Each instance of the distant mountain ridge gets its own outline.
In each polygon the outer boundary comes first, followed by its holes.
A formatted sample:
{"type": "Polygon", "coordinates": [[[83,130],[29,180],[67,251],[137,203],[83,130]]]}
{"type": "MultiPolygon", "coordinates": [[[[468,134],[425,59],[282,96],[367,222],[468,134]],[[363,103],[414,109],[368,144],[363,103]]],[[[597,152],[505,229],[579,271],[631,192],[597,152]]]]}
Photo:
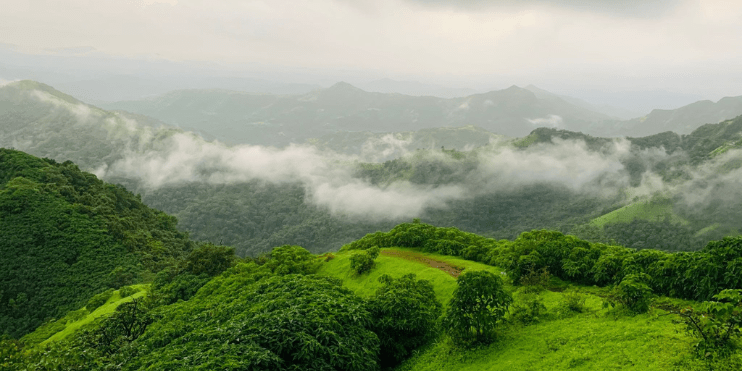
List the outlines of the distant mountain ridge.
{"type": "Polygon", "coordinates": [[[616,133],[625,132],[632,136],[644,136],[666,131],[673,131],[679,134],[689,134],[703,124],[717,123],[734,118],[742,114],[742,96],[725,97],[716,102],[705,100],[696,102],[673,110],[655,109],[646,116],[621,122],[612,131],[616,133]]]}
{"type": "Polygon", "coordinates": [[[338,132],[388,132],[411,131],[429,128],[474,125],[496,134],[514,137],[526,135],[536,127],[549,126],[578,131],[584,131],[611,119],[609,116],[578,107],[561,99],[540,99],[531,91],[515,86],[501,90],[458,98],[443,98],[367,92],[348,83],[340,82],[326,89],[320,89],[306,94],[289,96],[265,95],[219,90],[181,90],[145,100],[120,102],[104,105],[103,108],[123,110],[148,115],[169,124],[207,133],[224,142],[275,145],[281,146],[292,142],[300,143],[308,139],[338,132]]]}
{"type": "Polygon", "coordinates": [[[355,85],[368,92],[391,93],[395,93],[414,96],[431,96],[443,98],[453,98],[469,96],[478,92],[476,90],[468,88],[453,88],[445,86],[423,83],[415,81],[397,81],[386,78],[355,85]]]}
{"type": "Polygon", "coordinates": [[[555,94],[532,85],[529,85],[524,88],[532,92],[538,97],[542,99],[557,98],[579,107],[620,119],[630,119],[641,116],[641,113],[609,105],[596,105],[581,99],[569,96],[555,94]]]}

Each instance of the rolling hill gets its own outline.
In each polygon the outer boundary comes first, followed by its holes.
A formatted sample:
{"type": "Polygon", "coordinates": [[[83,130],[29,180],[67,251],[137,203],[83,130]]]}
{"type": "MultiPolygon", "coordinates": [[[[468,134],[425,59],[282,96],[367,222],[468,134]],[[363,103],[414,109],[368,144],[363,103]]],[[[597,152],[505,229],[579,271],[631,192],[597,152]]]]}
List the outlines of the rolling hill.
{"type": "Polygon", "coordinates": [[[140,198],[121,187],[105,183],[89,173],[82,172],[72,162],[58,163],[50,159],[40,159],[16,150],[0,149],[0,232],[3,237],[0,241],[0,326],[2,332],[17,337],[32,331],[47,319],[58,318],[69,310],[78,308],[93,295],[107,287],[115,288],[145,280],[180,258],[194,246],[187,236],[176,229],[176,219],[142,204],[140,198]]]}
{"type": "MultiPolygon", "coordinates": [[[[383,335],[367,311],[381,295],[396,295],[385,290],[397,279],[426,280],[436,301],[446,309],[462,284],[460,278],[479,271],[502,277],[505,292],[515,300],[496,327],[496,337],[488,341],[465,345],[454,342],[442,321],[431,323],[427,339],[390,370],[447,370],[618,369],[676,370],[731,369],[740,365],[739,350],[733,348],[730,353],[699,353],[693,348],[700,338],[686,329],[681,309],[703,311],[704,303],[681,299],[687,296],[709,295],[720,289],[739,286],[739,280],[723,279],[723,268],[707,283],[699,267],[733,265],[740,252],[739,238],[716,241],[701,252],[676,254],[626,249],[622,247],[594,244],[548,230],[525,232],[515,240],[494,240],[448,228],[440,228],[415,222],[400,225],[387,232],[377,232],[345,246],[340,252],[314,256],[293,245],[276,248],[271,256],[258,261],[246,260],[211,279],[187,300],[161,305],[137,314],[148,321],[145,330],[132,338],[119,338],[116,349],[94,334],[111,334],[111,326],[126,318],[111,312],[112,307],[127,305],[119,293],[113,293],[100,310],[82,316],[70,311],[63,326],[43,326],[29,336],[36,338],[17,359],[18,349],[4,348],[10,357],[9,368],[52,364],[69,369],[100,369],[113,365],[123,370],[194,368],[203,370],[225,364],[234,369],[249,367],[254,370],[315,369],[380,369],[378,340],[383,335]],[[645,278],[642,284],[655,293],[645,309],[632,309],[627,302],[614,302],[637,271],[656,274],[645,278]],[[384,246],[370,272],[359,275],[351,270],[351,258],[371,246],[384,246]],[[529,273],[521,268],[546,269],[553,275],[528,284],[523,280],[529,273]],[[657,266],[674,266],[672,273],[657,275],[657,266]],[[616,258],[627,270],[615,270],[616,258]],[[698,290],[708,284],[715,285],[710,291],[698,290]],[[362,366],[348,366],[349,361],[362,362],[362,366]],[[350,340],[354,346],[337,347],[350,340]],[[89,316],[97,316],[100,320],[90,322],[89,316]]],[[[415,315],[410,307],[402,317],[415,315]]]]}

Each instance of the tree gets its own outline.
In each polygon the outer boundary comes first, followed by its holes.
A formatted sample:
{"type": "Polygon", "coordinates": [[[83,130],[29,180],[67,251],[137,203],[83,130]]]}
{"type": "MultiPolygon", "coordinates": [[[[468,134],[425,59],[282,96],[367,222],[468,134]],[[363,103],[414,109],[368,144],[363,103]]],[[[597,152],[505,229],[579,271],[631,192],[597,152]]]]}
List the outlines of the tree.
{"type": "Polygon", "coordinates": [[[742,290],[727,289],[712,297],[717,301],[708,301],[703,303],[699,311],[689,307],[676,312],[685,324],[688,332],[699,340],[695,346],[698,355],[704,357],[711,358],[715,356],[726,356],[732,353],[737,346],[736,342],[742,334],[742,290]]]}
{"type": "Polygon", "coordinates": [[[383,284],[367,302],[367,309],[371,313],[372,329],[380,339],[380,359],[382,367],[393,367],[407,357],[411,351],[425,343],[434,332],[435,324],[442,311],[442,307],[436,298],[432,284],[426,280],[418,280],[414,274],[409,274],[397,279],[385,274],[378,280],[383,284]]]}
{"type": "Polygon", "coordinates": [[[265,264],[273,273],[280,274],[313,274],[319,269],[321,262],[312,254],[307,250],[299,246],[284,245],[279,247],[275,247],[270,254],[270,260],[265,264]]]}
{"type": "Polygon", "coordinates": [[[648,311],[652,298],[652,289],[646,284],[651,280],[650,276],[644,273],[639,273],[635,274],[629,274],[623,278],[620,284],[615,287],[608,299],[607,304],[613,306],[620,305],[634,313],[644,313],[648,311]]]}
{"type": "Polygon", "coordinates": [[[512,296],[505,290],[503,280],[498,276],[488,271],[478,271],[474,272],[466,272],[457,278],[458,285],[454,292],[444,319],[444,326],[454,341],[460,344],[480,341],[485,342],[491,339],[497,326],[503,318],[513,300],[512,296]]]}
{"type": "Polygon", "coordinates": [[[151,325],[132,345],[133,356],[124,360],[123,370],[280,370],[321,370],[372,371],[378,369],[379,339],[370,329],[370,316],[362,299],[341,285],[339,280],[320,276],[295,274],[266,276],[265,270],[252,263],[242,263],[231,269],[228,274],[215,277],[195,296],[188,301],[159,309],[162,318],[151,325]]]}
{"type": "Polygon", "coordinates": [[[358,252],[353,254],[350,258],[350,267],[358,274],[362,274],[369,271],[373,268],[375,264],[375,259],[379,256],[380,250],[378,247],[374,246],[362,252],[358,252]]]}
{"type": "Polygon", "coordinates": [[[233,266],[236,262],[236,258],[233,247],[221,246],[208,243],[203,243],[191,252],[186,259],[186,264],[185,271],[197,276],[204,273],[210,276],[214,276],[224,271],[233,266]]]}

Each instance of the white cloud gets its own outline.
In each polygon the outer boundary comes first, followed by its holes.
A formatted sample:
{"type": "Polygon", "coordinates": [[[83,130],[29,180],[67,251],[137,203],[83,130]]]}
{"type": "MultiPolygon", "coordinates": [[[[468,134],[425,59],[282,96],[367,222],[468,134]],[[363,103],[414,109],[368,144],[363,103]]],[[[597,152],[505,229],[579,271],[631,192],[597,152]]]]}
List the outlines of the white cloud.
{"type": "Polygon", "coordinates": [[[232,184],[257,179],[275,183],[300,182],[306,188],[308,200],[319,206],[328,208],[331,212],[370,220],[419,216],[423,209],[430,207],[442,207],[449,200],[463,197],[461,187],[451,186],[437,188],[416,186],[408,182],[399,182],[387,187],[378,187],[352,177],[352,158],[330,153],[321,153],[313,147],[293,145],[283,149],[259,146],[244,145],[228,147],[217,142],[208,142],[188,133],[179,133],[169,137],[154,150],[139,152],[132,151],[125,158],[97,171],[97,175],[104,177],[117,176],[134,177],[142,180],[146,187],[155,188],[187,182],[206,182],[214,184],[232,184]]]}
{"type": "Polygon", "coordinates": [[[99,112],[94,112],[89,105],[81,103],[73,103],[66,101],[47,92],[39,90],[32,90],[30,93],[33,97],[43,102],[51,104],[58,108],[65,109],[77,117],[79,123],[87,123],[92,114],[99,114],[99,112]]]}
{"type": "Polygon", "coordinates": [[[530,119],[526,120],[535,126],[539,127],[562,128],[563,121],[562,117],[552,114],[542,118],[530,119]]]}
{"type": "Polygon", "coordinates": [[[17,81],[19,80],[7,80],[0,78],[0,87],[2,87],[10,84],[17,81]]]}

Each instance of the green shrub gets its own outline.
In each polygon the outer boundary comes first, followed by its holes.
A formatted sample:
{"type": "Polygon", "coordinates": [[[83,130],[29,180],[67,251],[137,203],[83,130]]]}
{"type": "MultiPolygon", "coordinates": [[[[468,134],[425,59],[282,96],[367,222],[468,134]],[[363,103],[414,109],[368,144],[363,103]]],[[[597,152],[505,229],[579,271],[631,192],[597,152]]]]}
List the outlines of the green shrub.
{"type": "Polygon", "coordinates": [[[98,308],[107,302],[109,298],[113,295],[114,291],[113,289],[109,289],[101,293],[95,295],[88,301],[86,305],[86,309],[91,312],[98,308]]]}
{"type": "Polygon", "coordinates": [[[647,284],[651,279],[648,274],[642,273],[630,274],[624,277],[620,284],[616,286],[611,294],[608,298],[607,304],[613,307],[620,306],[634,313],[644,313],[648,311],[652,298],[652,290],[647,284]]]}
{"type": "Polygon", "coordinates": [[[544,267],[540,270],[536,270],[530,269],[526,274],[521,277],[520,282],[523,287],[523,291],[529,293],[537,293],[546,290],[549,284],[551,276],[546,267],[544,267]]]}
{"type": "Polygon", "coordinates": [[[209,243],[203,243],[188,254],[185,263],[185,271],[194,275],[198,276],[205,273],[209,276],[215,276],[228,269],[236,264],[236,257],[234,253],[235,249],[231,247],[216,245],[209,243]]]}
{"type": "Polygon", "coordinates": [[[362,274],[370,271],[375,265],[375,260],[378,256],[381,250],[377,247],[372,247],[362,252],[358,252],[351,255],[350,260],[350,268],[358,274],[362,274]]]}
{"type": "Polygon", "coordinates": [[[513,300],[512,296],[505,289],[503,281],[499,276],[487,271],[477,271],[473,272],[466,272],[458,277],[457,286],[449,303],[449,307],[444,318],[444,327],[456,344],[465,345],[477,342],[487,342],[493,338],[495,329],[502,321],[504,316],[513,300]]]}
{"type": "MultiPolygon", "coordinates": [[[[174,303],[180,300],[188,300],[204,285],[212,278],[207,275],[202,274],[198,276],[188,273],[182,273],[172,278],[168,281],[155,281],[155,285],[153,291],[154,296],[164,305],[174,303]]],[[[161,273],[157,275],[159,279],[163,274],[161,273]]]]}
{"type": "Polygon", "coordinates": [[[0,368],[8,371],[25,370],[26,368],[24,364],[23,345],[17,340],[4,336],[0,336],[0,368]]]}
{"type": "Polygon", "coordinates": [[[163,316],[148,327],[147,331],[135,341],[134,357],[122,357],[123,370],[338,370],[356,371],[378,370],[379,339],[370,329],[371,320],[364,301],[342,286],[340,281],[325,277],[295,274],[266,277],[263,270],[251,263],[238,265],[212,280],[191,300],[155,310],[163,316]]]}
{"type": "Polygon", "coordinates": [[[126,286],[119,289],[119,294],[121,298],[124,298],[132,295],[139,291],[139,290],[133,287],[129,286],[126,286]]]}
{"type": "Polygon", "coordinates": [[[537,323],[544,315],[547,309],[543,303],[543,299],[538,295],[534,293],[526,293],[518,296],[511,307],[510,316],[511,321],[526,325],[537,323]]]}
{"type": "Polygon", "coordinates": [[[560,307],[568,311],[577,313],[581,313],[586,310],[585,305],[586,300],[587,296],[576,291],[571,290],[563,292],[562,298],[560,302],[560,307]]]}
{"type": "Polygon", "coordinates": [[[698,355],[705,358],[727,357],[739,348],[738,341],[741,335],[742,317],[742,290],[725,290],[714,296],[717,301],[708,301],[703,303],[700,310],[696,310],[690,307],[676,312],[685,324],[688,332],[699,341],[694,345],[698,355]]]}
{"type": "Polygon", "coordinates": [[[322,263],[316,257],[303,247],[291,245],[284,245],[282,246],[273,248],[269,259],[264,265],[270,269],[274,274],[312,274],[317,272],[322,263]]]}
{"type": "Polygon", "coordinates": [[[408,357],[410,352],[426,342],[434,332],[436,322],[442,311],[442,305],[437,301],[432,284],[426,280],[417,280],[415,274],[408,274],[398,279],[394,279],[388,275],[384,275],[378,279],[383,284],[367,302],[367,308],[371,315],[371,328],[379,338],[381,347],[379,356],[382,367],[392,367],[408,357]]]}

